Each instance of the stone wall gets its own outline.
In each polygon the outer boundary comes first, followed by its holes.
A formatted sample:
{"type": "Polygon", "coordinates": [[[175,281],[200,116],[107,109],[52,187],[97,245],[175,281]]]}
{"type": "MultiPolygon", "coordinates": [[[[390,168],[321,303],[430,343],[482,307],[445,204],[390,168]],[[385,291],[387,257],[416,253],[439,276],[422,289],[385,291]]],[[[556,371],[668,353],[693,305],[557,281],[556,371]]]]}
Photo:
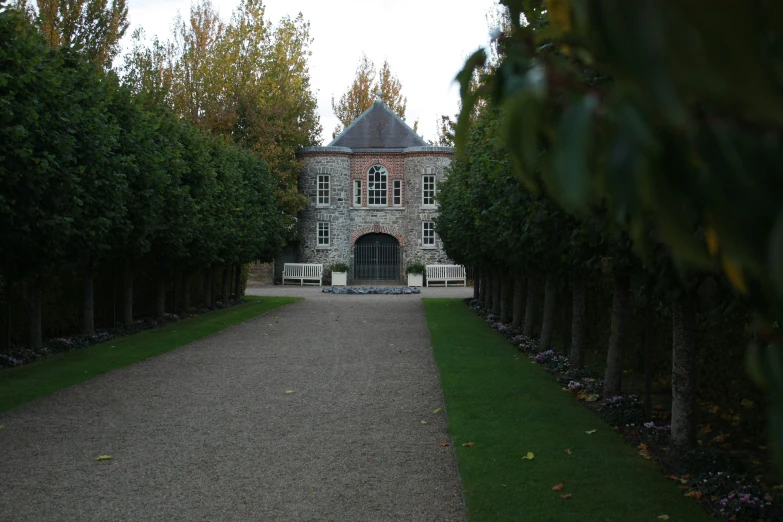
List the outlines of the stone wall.
{"type": "Polygon", "coordinates": [[[451,263],[442,249],[442,243],[436,234],[435,248],[422,248],[422,221],[433,221],[438,212],[436,207],[422,208],[422,175],[436,175],[436,193],[439,183],[444,180],[446,167],[450,164],[453,154],[450,149],[434,148],[420,148],[415,150],[358,152],[353,153],[348,149],[324,147],[313,147],[300,154],[303,164],[300,179],[300,191],[310,199],[310,203],[300,216],[301,238],[299,257],[301,262],[321,263],[327,266],[337,262],[351,263],[351,248],[357,239],[366,233],[385,233],[398,238],[403,254],[402,270],[408,261],[415,260],[425,263],[451,263]],[[367,171],[375,164],[383,165],[388,170],[388,207],[367,207],[367,171]],[[319,173],[330,175],[330,202],[328,207],[317,206],[317,181],[319,173]],[[330,222],[330,246],[325,248],[317,246],[317,222],[330,222]],[[363,179],[362,207],[353,207],[353,179],[363,179]],[[402,207],[393,207],[393,179],[402,179],[402,207]]]}

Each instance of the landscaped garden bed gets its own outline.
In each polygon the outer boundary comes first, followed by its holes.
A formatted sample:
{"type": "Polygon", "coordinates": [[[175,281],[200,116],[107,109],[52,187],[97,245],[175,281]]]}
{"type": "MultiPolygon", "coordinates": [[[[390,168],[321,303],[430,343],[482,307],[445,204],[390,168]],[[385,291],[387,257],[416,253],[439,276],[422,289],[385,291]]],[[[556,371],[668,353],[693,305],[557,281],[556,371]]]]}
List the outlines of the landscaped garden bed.
{"type": "Polygon", "coordinates": [[[231,326],[263,314],[278,307],[300,300],[294,297],[266,297],[245,297],[245,303],[212,312],[188,317],[174,323],[170,322],[132,335],[124,335],[79,349],[75,349],[25,365],[0,370],[0,412],[5,411],[108,372],[164,353],[189,343],[209,336],[231,326]]]}
{"type": "Polygon", "coordinates": [[[683,495],[697,501],[713,514],[725,520],[737,521],[779,520],[783,517],[781,488],[763,482],[760,476],[753,476],[754,468],[730,452],[732,445],[724,443],[727,435],[718,435],[709,439],[700,447],[688,453],[676,465],[671,462],[667,453],[671,434],[670,413],[660,407],[653,409],[652,418],[646,419],[643,405],[635,395],[602,397],[603,382],[598,373],[589,368],[571,369],[568,358],[554,350],[540,351],[538,338],[523,336],[524,324],[515,329],[501,322],[475,299],[467,299],[466,304],[490,326],[504,337],[520,352],[524,353],[532,363],[542,366],[551,374],[561,387],[562,391],[571,394],[588,409],[596,412],[610,428],[622,436],[637,450],[639,457],[660,463],[665,475],[681,490],[683,495]]]}

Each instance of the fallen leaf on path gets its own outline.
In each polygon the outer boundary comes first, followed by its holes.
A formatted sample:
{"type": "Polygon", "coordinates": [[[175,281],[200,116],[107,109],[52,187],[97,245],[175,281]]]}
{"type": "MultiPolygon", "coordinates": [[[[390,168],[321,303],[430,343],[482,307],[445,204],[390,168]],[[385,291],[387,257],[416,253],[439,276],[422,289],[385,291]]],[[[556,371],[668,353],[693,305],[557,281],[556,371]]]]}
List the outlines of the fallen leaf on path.
{"type": "Polygon", "coordinates": [[[562,491],[564,488],[563,484],[559,484],[553,487],[552,488],[553,491],[562,491]]]}
{"type": "Polygon", "coordinates": [[[669,516],[664,514],[657,517],[658,519],[665,520],[669,520],[670,517],[669,516]]]}
{"type": "Polygon", "coordinates": [[[360,391],[360,395],[365,395],[365,393],[363,390],[361,393],[360,391]]]}
{"type": "Polygon", "coordinates": [[[595,429],[591,430],[585,431],[586,434],[590,435],[596,432],[598,430],[595,429]]]}
{"type": "Polygon", "coordinates": [[[296,392],[293,390],[286,390],[285,393],[288,394],[292,394],[296,392]]]}
{"type": "Polygon", "coordinates": [[[573,454],[572,450],[568,449],[566,449],[565,452],[567,455],[571,455],[573,454]]]}
{"type": "Polygon", "coordinates": [[[425,424],[424,425],[428,424],[425,420],[421,420],[421,424],[425,424]]]}
{"type": "Polygon", "coordinates": [[[442,442],[441,445],[441,447],[446,447],[450,446],[450,443],[448,442],[442,442]]]}
{"type": "Polygon", "coordinates": [[[435,414],[441,413],[442,412],[442,408],[438,408],[433,411],[434,415],[435,414]]]}
{"type": "Polygon", "coordinates": [[[570,494],[561,495],[561,498],[565,500],[568,500],[572,498],[573,496],[573,495],[569,493],[570,494]]]}
{"type": "Polygon", "coordinates": [[[4,429],[6,427],[4,425],[0,425],[0,429],[4,429]]]}
{"type": "Polygon", "coordinates": [[[112,458],[112,456],[106,455],[100,455],[102,456],[99,456],[94,460],[99,461],[104,461],[111,460],[112,458]]]}
{"type": "Polygon", "coordinates": [[[694,498],[695,500],[699,500],[703,497],[703,493],[700,491],[691,491],[685,494],[686,497],[694,498]]]}
{"type": "Polygon", "coordinates": [[[524,460],[532,460],[534,459],[534,455],[532,452],[528,452],[524,457],[521,458],[524,460]]]}
{"type": "Polygon", "coordinates": [[[475,445],[475,443],[471,442],[467,443],[463,443],[462,446],[465,447],[474,447],[475,445]]]}

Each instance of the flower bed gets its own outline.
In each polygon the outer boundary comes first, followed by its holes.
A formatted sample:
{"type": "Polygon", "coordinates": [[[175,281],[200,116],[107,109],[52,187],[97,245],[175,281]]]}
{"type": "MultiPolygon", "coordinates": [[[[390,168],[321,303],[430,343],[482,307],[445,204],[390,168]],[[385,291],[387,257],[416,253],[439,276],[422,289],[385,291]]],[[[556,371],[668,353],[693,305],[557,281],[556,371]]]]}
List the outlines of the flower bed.
{"type": "MultiPolygon", "coordinates": [[[[121,336],[130,335],[184,319],[190,317],[212,311],[206,308],[192,309],[190,313],[173,314],[165,313],[162,319],[158,319],[149,317],[136,320],[133,325],[119,325],[112,329],[97,333],[93,336],[79,335],[67,337],[50,338],[38,352],[23,346],[12,346],[9,352],[0,354],[0,368],[7,368],[20,366],[41,360],[46,358],[108,341],[121,336]]],[[[216,304],[216,310],[243,303],[242,299],[225,305],[219,300],[216,304]]]]}

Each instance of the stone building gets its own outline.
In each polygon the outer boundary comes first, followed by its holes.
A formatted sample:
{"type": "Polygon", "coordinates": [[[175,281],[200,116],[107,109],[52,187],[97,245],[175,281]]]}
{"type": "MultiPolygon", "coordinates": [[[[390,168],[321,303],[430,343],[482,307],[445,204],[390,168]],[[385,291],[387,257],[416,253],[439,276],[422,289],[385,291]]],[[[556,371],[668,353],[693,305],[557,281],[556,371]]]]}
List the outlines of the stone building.
{"type": "Polygon", "coordinates": [[[429,263],[450,263],[434,230],[433,218],[438,214],[435,195],[454,154],[452,147],[431,147],[384,104],[378,95],[373,105],[355,120],[327,146],[301,148],[297,154],[303,164],[300,179],[300,191],[311,200],[300,216],[299,262],[330,264],[342,262],[351,266],[349,277],[355,283],[374,280],[403,281],[405,264],[413,260],[429,263]]]}

